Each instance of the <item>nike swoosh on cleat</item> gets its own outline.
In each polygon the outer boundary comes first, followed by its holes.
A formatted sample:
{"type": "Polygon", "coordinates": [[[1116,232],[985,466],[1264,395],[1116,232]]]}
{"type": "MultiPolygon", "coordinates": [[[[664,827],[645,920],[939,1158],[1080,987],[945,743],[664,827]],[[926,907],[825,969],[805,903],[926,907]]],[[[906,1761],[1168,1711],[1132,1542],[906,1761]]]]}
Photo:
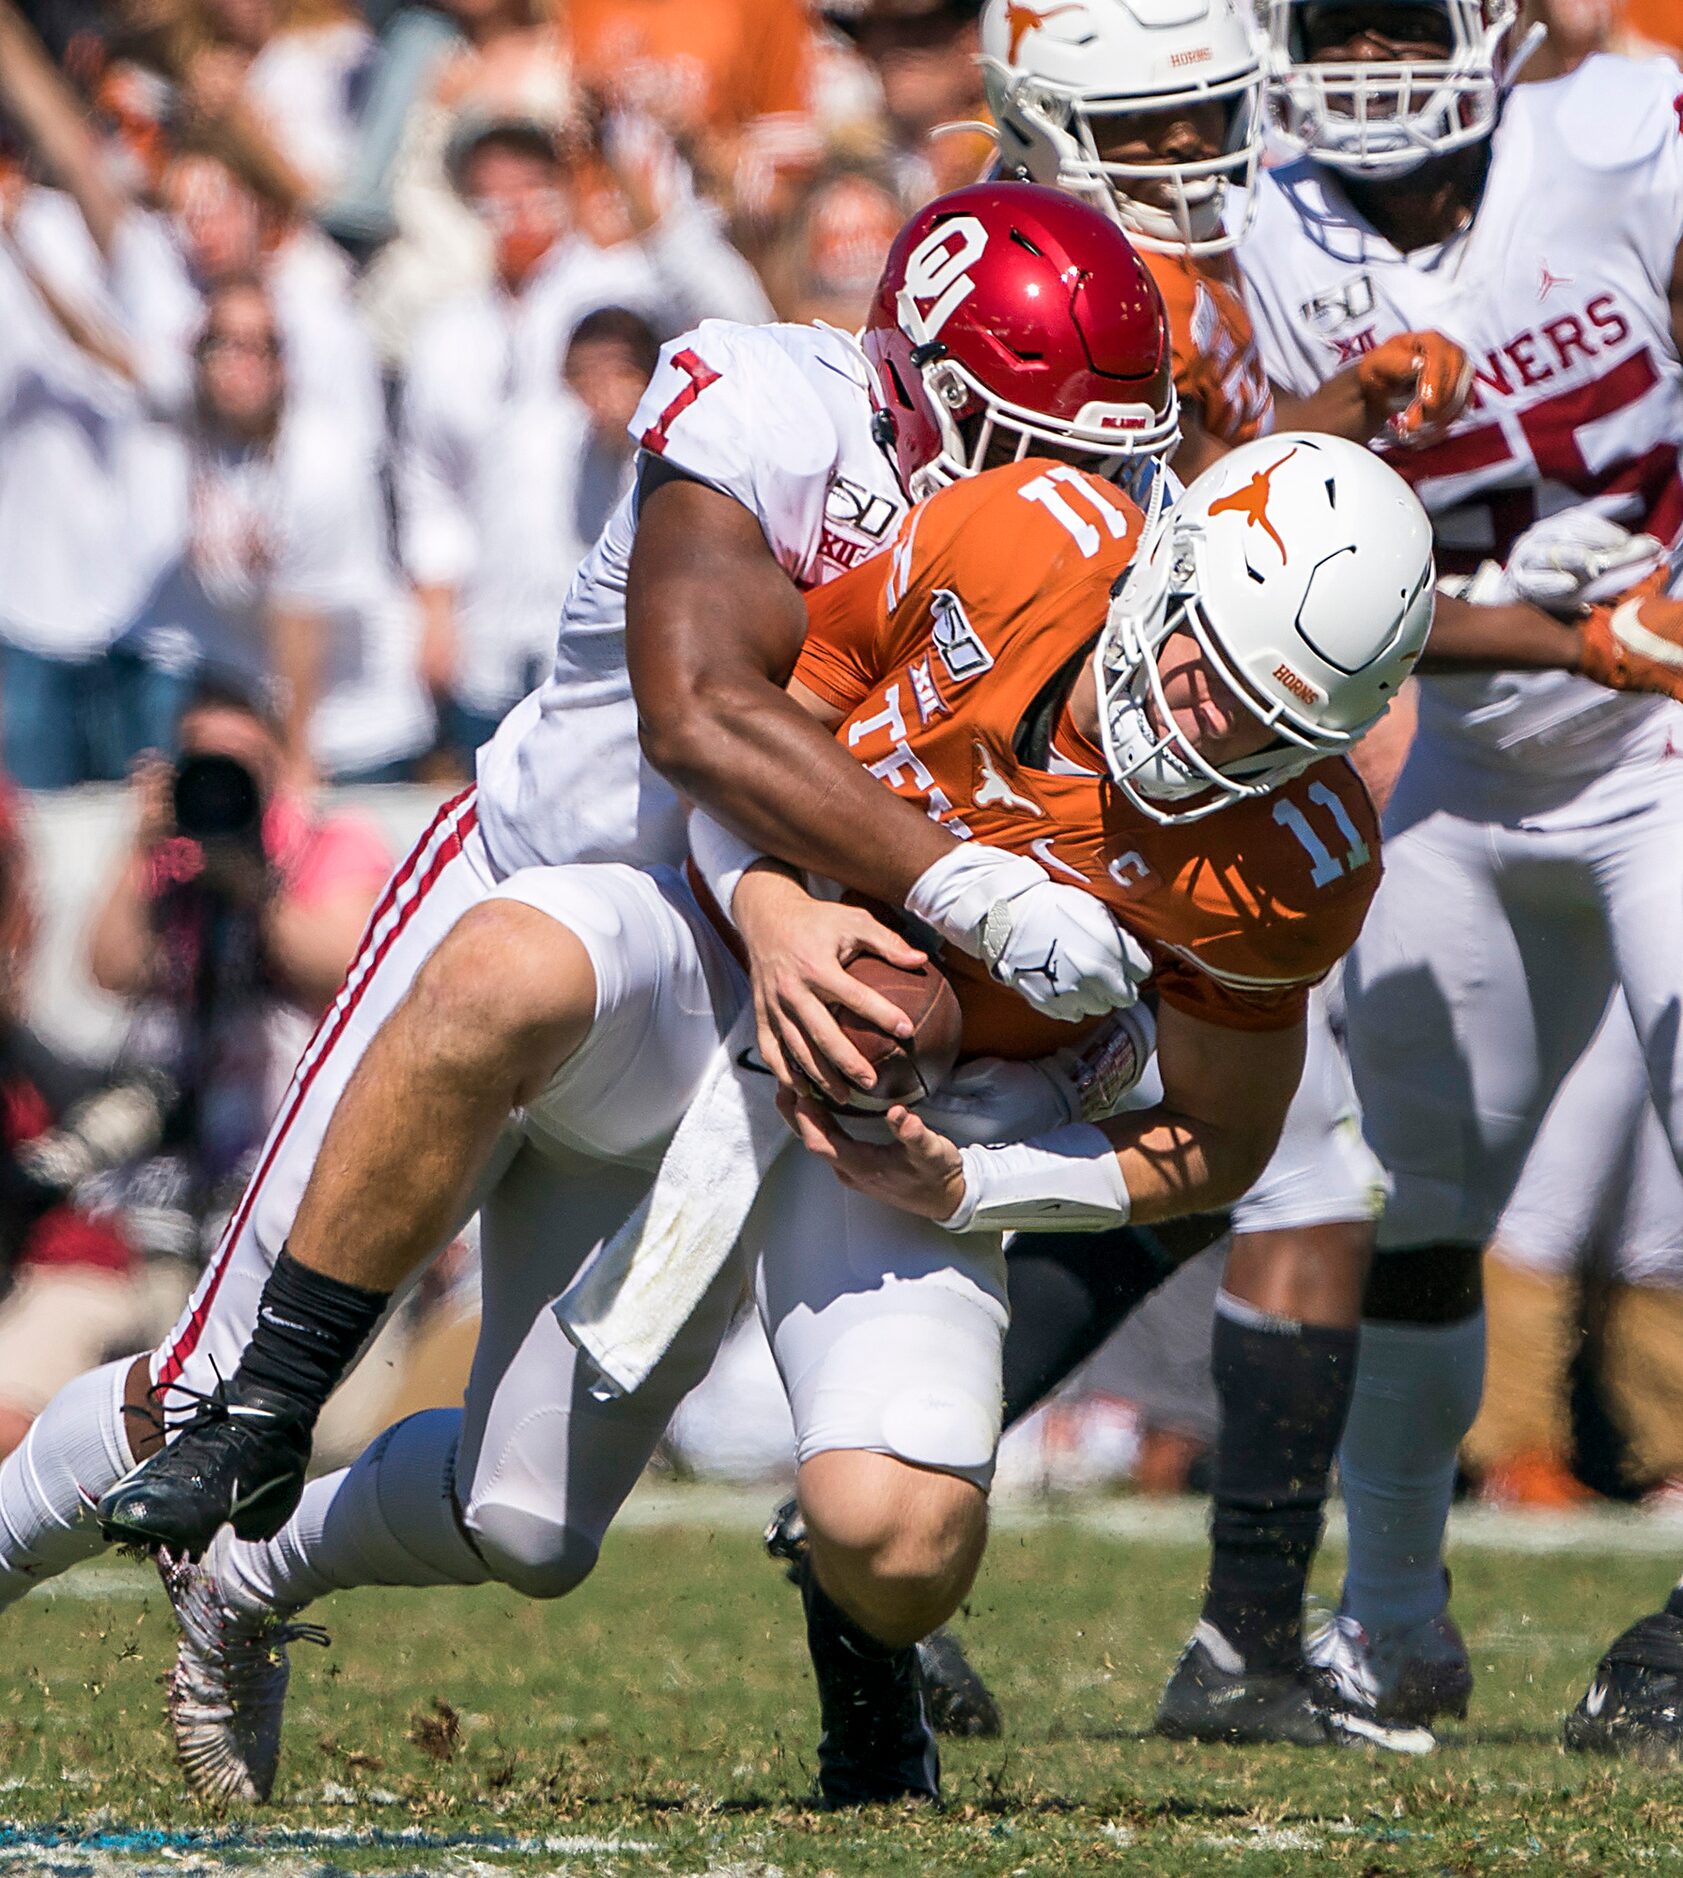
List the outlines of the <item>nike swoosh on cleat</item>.
{"type": "Polygon", "coordinates": [[[1432,1752],[1437,1744],[1434,1736],[1427,1729],[1392,1726],[1351,1714],[1329,1711],[1327,1718],[1334,1732],[1399,1753],[1420,1755],[1432,1752]]]}

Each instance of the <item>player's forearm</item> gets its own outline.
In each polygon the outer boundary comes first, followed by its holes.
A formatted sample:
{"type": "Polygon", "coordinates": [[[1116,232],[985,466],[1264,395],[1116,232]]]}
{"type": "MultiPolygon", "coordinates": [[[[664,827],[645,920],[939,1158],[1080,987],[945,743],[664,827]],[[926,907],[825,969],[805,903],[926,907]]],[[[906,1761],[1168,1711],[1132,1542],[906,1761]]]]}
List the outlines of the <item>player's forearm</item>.
{"type": "Polygon", "coordinates": [[[644,715],[643,742],[651,763],[676,786],[755,848],[890,903],[901,905],[920,875],[950,850],[954,839],[911,804],[901,801],[849,757],[829,733],[775,685],[745,675],[697,687],[684,709],[665,712],[656,723],[644,715]]]}
{"type": "Polygon", "coordinates": [[[945,1147],[951,1161],[923,1201],[885,1193],[894,1203],[924,1211],[952,1232],[1089,1232],[1110,1230],[1130,1222],[1146,1224],[1226,1209],[1257,1182],[1277,1141],[1286,1108],[1283,1101],[1271,1127],[1252,1125],[1226,1128],[1160,1107],[1100,1125],[1073,1123],[1026,1141],[993,1146],[945,1147]]]}
{"type": "Polygon", "coordinates": [[[1427,673],[1463,670],[1577,670],[1582,659],[1579,629],[1525,603],[1478,605],[1439,594],[1429,641],[1418,669],[1427,673]]]}
{"type": "Polygon", "coordinates": [[[1283,1105],[1277,1114],[1251,1119],[1241,1126],[1221,1126],[1159,1107],[1119,1117],[1101,1125],[1101,1131],[1111,1140],[1130,1199],[1130,1218],[1142,1224],[1230,1208],[1260,1177],[1277,1144],[1285,1113],[1283,1105]]]}

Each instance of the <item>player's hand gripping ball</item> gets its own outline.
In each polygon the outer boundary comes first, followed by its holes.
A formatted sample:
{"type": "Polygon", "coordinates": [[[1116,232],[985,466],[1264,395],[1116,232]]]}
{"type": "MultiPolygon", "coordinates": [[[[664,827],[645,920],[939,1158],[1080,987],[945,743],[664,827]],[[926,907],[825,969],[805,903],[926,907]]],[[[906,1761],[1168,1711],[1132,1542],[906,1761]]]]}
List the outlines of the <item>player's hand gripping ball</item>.
{"type": "Polygon", "coordinates": [[[962,1020],[957,999],[946,976],[930,961],[908,969],[867,953],[847,965],[848,974],[894,1004],[913,1024],[912,1034],[903,1040],[875,1026],[855,1013],[832,1006],[837,1024],[877,1074],[873,1090],[854,1090],[845,1109],[853,1111],[881,1112],[896,1104],[914,1105],[945,1083],[955,1067],[960,1047],[962,1020]]]}

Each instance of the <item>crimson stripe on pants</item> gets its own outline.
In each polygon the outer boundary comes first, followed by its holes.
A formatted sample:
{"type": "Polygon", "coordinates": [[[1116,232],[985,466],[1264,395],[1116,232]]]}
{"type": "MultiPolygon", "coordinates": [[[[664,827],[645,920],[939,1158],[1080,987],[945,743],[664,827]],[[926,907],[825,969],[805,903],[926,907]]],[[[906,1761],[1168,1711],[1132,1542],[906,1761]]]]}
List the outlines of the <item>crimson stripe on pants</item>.
{"type": "Polygon", "coordinates": [[[470,790],[444,804],[404,865],[393,877],[369,921],[364,940],[337,999],[324,1015],[300,1061],[283,1113],[272,1131],[267,1147],[212,1261],[209,1282],[188,1321],[163,1355],[154,1380],[156,1388],[166,1387],[179,1377],[207,1321],[231,1253],[250,1217],[264,1181],[304,1103],[322,1064],[327,1060],[379,968],[447,864],[461,853],[463,842],[478,822],[470,790]],[[412,897],[399,909],[397,903],[424,863],[426,868],[412,897]],[[376,940],[375,933],[396,907],[398,916],[384,936],[376,940]],[[452,816],[456,817],[428,862],[427,852],[452,816]]]}

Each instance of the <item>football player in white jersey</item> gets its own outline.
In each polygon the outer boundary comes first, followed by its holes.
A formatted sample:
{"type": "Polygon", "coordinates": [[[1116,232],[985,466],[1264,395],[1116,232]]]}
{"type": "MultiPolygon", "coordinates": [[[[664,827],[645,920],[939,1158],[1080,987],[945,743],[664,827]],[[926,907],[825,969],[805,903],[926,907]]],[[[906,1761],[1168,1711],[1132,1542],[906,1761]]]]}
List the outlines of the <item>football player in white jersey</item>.
{"type": "MultiPolygon", "coordinates": [[[[1353,1385],[1360,1304],[1384,1178],[1362,1139],[1348,1072],[1320,997],[1312,1010],[1308,1062],[1283,1138],[1261,1181],[1232,1212],[1233,1239],[1214,1331],[1214,1370],[1224,1412],[1214,1462],[1211,1569],[1200,1623],[1164,1695],[1158,1726],[1179,1738],[1419,1747],[1419,1730],[1389,1728],[1359,1699],[1303,1672],[1301,1614],[1332,1463],[1353,1385]]],[[[1184,436],[1175,466],[1193,469],[1274,428],[1276,409],[1230,257],[1245,230],[1262,137],[1263,46],[1237,0],[1209,0],[1165,14],[1130,0],[1086,0],[1048,9],[990,0],[982,19],[983,64],[1006,171],[1027,173],[1106,209],[1139,247],[1168,307],[1184,436]]],[[[1007,1252],[1015,1302],[1005,1355],[1007,1424],[1021,1417],[1090,1355],[1175,1264],[1224,1228],[1216,1219],[1093,1237],[1023,1235],[1007,1252]]],[[[1339,430],[1362,442],[1394,421],[1393,435],[1432,438],[1458,413],[1471,374],[1464,353],[1441,333],[1403,333],[1290,403],[1290,428],[1339,430]]],[[[995,1732],[998,1711],[952,1639],[939,1639],[934,1667],[940,1711],[959,1729],[995,1732]]],[[[768,1539],[785,1556],[795,1540],[786,1509],[768,1539]]]]}
{"type": "Polygon", "coordinates": [[[1341,1456],[1352,1544],[1342,1612],[1313,1653],[1385,1713],[1416,1720],[1466,1708],[1471,1670],[1447,1609],[1441,1542],[1459,1441],[1478,1405],[1482,1369],[1481,1252],[1544,1112],[1620,984],[1630,1005],[1658,1110],[1683,1146],[1683,1075],[1671,1024],[1683,973],[1674,934],[1683,874],[1683,771],[1676,762],[1683,635],[1661,564],[1683,533],[1683,375],[1677,338],[1683,297],[1683,158],[1673,66],[1599,55],[1567,77],[1510,91],[1513,14],[1480,0],[1270,0],[1280,126],[1302,156],[1259,180],[1255,225],[1241,255],[1262,352],[1275,382],[1301,395],[1396,332],[1432,325],[1457,338],[1475,362],[1467,411],[1442,440],[1392,457],[1433,514],[1441,565],[1466,586],[1441,602],[1421,680],[1419,730],[1386,815],[1387,875],[1346,974],[1349,1048],[1369,1140],[1394,1183],[1365,1304],[1357,1389],[1341,1456]]]}
{"type": "MultiPolygon", "coordinates": [[[[1027,185],[986,185],[929,206],[895,247],[887,290],[860,346],[831,330],[704,325],[667,349],[634,424],[644,472],[578,576],[564,612],[553,678],[510,717],[481,760],[481,788],[447,805],[391,882],[344,989],[306,1052],[253,1182],[180,1325],[148,1359],[98,1370],[55,1398],[0,1476],[0,1597],[8,1601],[100,1545],[85,1502],[103,1490],[107,1531],[146,1537],[202,1485],[201,1464],[230,1435],[242,1528],[273,1530],[296,1499],[313,1411],[361,1346],[397,1276],[379,1263],[414,1226],[414,1196],[431,1186],[440,1240],[478,1202],[511,1256],[488,1259],[482,1359],[494,1374],[514,1360],[542,1303],[529,1272],[531,1154],[499,1152],[475,1192],[456,1191],[449,1162],[479,1146],[445,1119],[440,1075],[406,1080],[395,1105],[375,1096],[377,1146],[405,1161],[399,1179],[354,1181],[314,1239],[299,1240],[294,1218],[357,1066],[441,940],[504,881],[580,859],[676,860],[682,839],[670,783],[637,755],[638,729],[664,769],[759,838],[891,904],[960,870],[969,883],[941,922],[960,947],[984,948],[996,977],[1056,1016],[1129,1003],[1140,959],[1091,896],[1015,856],[990,878],[988,854],[887,795],[780,689],[805,629],[800,592],[869,557],[892,535],[908,493],[1028,452],[1067,454],[1130,480],[1177,436],[1159,299],[1122,236],[1095,213],[1027,185]],[[627,672],[627,642],[643,708],[640,725],[627,672]]],[[[342,1484],[364,1511],[356,1569],[395,1583],[483,1576],[486,1549],[511,1581],[552,1593],[590,1568],[593,1524],[631,1484],[580,1469],[559,1485],[574,1528],[554,1517],[557,1455],[530,1457],[519,1443],[543,1440],[542,1415],[471,1435],[486,1478],[456,1476],[460,1415],[415,1418],[381,1440],[342,1484]]],[[[863,948],[905,959],[905,943],[861,911],[835,916],[828,955],[797,958],[766,1000],[763,1040],[833,1086],[870,1073],[841,1040],[826,1005],[844,1001],[894,1027],[898,1014],[853,987],[840,962],[863,948]]],[[[578,1261],[636,1198],[637,1177],[623,1174],[568,1214],[560,1252],[578,1261]]],[[[556,1399],[554,1352],[539,1351],[534,1386],[544,1405],[556,1399]]],[[[903,1666],[888,1662],[886,1706],[905,1690],[903,1666]]]]}

